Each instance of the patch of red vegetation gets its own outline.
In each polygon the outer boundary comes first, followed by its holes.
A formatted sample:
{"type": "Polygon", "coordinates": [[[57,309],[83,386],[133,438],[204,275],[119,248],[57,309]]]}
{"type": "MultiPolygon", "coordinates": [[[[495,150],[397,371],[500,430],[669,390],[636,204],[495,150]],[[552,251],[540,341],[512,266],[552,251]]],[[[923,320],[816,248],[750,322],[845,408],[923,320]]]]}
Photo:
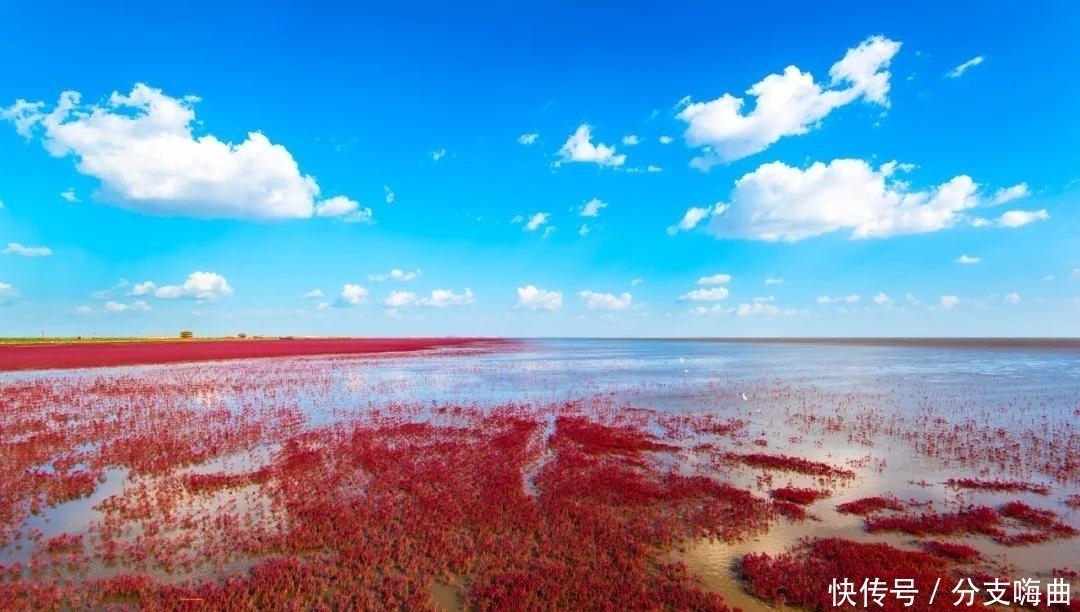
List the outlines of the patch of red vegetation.
{"type": "Polygon", "coordinates": [[[793,502],[782,500],[777,500],[773,502],[773,507],[779,514],[792,521],[803,521],[810,517],[806,509],[801,505],[793,502]]]}
{"type": "Polygon", "coordinates": [[[454,347],[487,348],[508,346],[512,341],[489,339],[448,338],[405,338],[401,339],[359,339],[213,340],[75,343],[53,344],[0,345],[0,371],[83,368],[275,357],[336,354],[349,355],[415,351],[454,347]]]}
{"type": "Polygon", "coordinates": [[[844,514],[852,514],[864,516],[876,512],[884,510],[897,511],[901,511],[905,509],[903,502],[896,497],[888,496],[870,496],[837,505],[837,511],[844,514]]]}
{"type": "Polygon", "coordinates": [[[808,475],[836,478],[852,478],[856,475],[853,471],[833,466],[827,463],[814,461],[802,458],[778,454],[754,453],[727,453],[723,456],[726,460],[757,468],[772,470],[793,472],[808,475]]]}
{"type": "Polygon", "coordinates": [[[552,446],[557,446],[568,441],[578,444],[588,453],[628,452],[633,453],[644,451],[677,451],[679,447],[657,442],[645,433],[632,427],[623,427],[619,428],[598,424],[583,417],[571,416],[561,416],[556,419],[556,432],[551,441],[552,446]]]}
{"type": "Polygon", "coordinates": [[[1013,501],[995,510],[986,506],[973,506],[949,513],[930,513],[869,517],[865,519],[866,530],[870,533],[894,531],[916,536],[941,535],[985,535],[1006,546],[1017,546],[1044,542],[1057,538],[1073,537],[1079,533],[1076,529],[1062,522],[1053,511],[1034,508],[1020,501],[1013,501]],[[1005,528],[1010,526],[1002,519],[1009,519],[1030,531],[1011,533],[1005,528]]]}
{"type": "Polygon", "coordinates": [[[1060,520],[1057,514],[1051,510],[1034,508],[1021,501],[1013,501],[1002,506],[998,511],[1001,516],[1013,519],[1027,527],[1036,530],[1032,532],[1018,534],[1008,537],[1003,543],[1017,545],[1044,542],[1052,539],[1073,537],[1078,534],[1078,530],[1060,520]]]}
{"type": "Polygon", "coordinates": [[[991,508],[984,506],[974,506],[949,513],[930,513],[869,517],[865,518],[866,530],[871,533],[890,531],[897,531],[916,536],[969,534],[974,535],[986,535],[994,537],[1004,537],[1005,533],[1001,525],[1001,516],[991,508]]]}
{"type": "Polygon", "coordinates": [[[932,554],[961,563],[973,563],[980,560],[982,556],[978,550],[971,546],[960,543],[935,540],[931,540],[920,543],[923,549],[932,554]]]}
{"type": "Polygon", "coordinates": [[[1015,480],[986,480],[967,478],[949,479],[947,483],[951,487],[992,492],[1028,492],[1043,495],[1049,495],[1052,490],[1048,485],[1015,480]]]}
{"type": "Polygon", "coordinates": [[[1080,494],[1073,494],[1066,497],[1064,501],[1065,505],[1071,508],[1080,508],[1080,494]]]}
{"type": "Polygon", "coordinates": [[[820,499],[826,498],[830,495],[830,491],[808,488],[801,488],[789,486],[785,486],[772,490],[770,494],[773,499],[780,500],[802,505],[808,505],[820,499]]]}
{"type": "Polygon", "coordinates": [[[937,596],[932,606],[929,602],[929,592],[922,592],[941,580],[943,585],[955,581],[956,573],[949,559],[927,552],[902,550],[883,543],[860,543],[838,538],[808,540],[793,551],[774,556],[763,553],[746,554],[741,560],[740,571],[752,594],[770,603],[798,606],[821,611],[837,609],[829,586],[834,582],[847,581],[852,584],[853,602],[858,607],[863,606],[862,594],[857,591],[865,581],[881,580],[881,607],[871,597],[868,609],[881,610],[955,610],[954,599],[937,596]],[[891,592],[898,580],[911,580],[919,592],[914,595],[913,606],[904,606],[905,601],[891,592]]]}
{"type": "Polygon", "coordinates": [[[242,473],[193,473],[185,474],[180,478],[188,492],[197,494],[232,488],[237,488],[265,482],[271,474],[266,469],[252,472],[242,473]]]}

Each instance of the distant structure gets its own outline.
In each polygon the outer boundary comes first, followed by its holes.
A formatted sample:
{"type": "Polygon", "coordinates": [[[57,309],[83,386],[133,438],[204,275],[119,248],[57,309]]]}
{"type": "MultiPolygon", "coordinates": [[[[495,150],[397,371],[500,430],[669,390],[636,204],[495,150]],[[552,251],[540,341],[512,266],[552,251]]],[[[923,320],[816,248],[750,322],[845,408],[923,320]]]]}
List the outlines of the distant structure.
{"type": "Polygon", "coordinates": [[[194,335],[193,331],[187,330],[182,330],[180,333],[180,338],[183,339],[193,339],[194,335]]]}
{"type": "Polygon", "coordinates": [[[247,334],[242,332],[240,333],[238,333],[237,336],[239,339],[243,339],[247,338],[247,334]]]}

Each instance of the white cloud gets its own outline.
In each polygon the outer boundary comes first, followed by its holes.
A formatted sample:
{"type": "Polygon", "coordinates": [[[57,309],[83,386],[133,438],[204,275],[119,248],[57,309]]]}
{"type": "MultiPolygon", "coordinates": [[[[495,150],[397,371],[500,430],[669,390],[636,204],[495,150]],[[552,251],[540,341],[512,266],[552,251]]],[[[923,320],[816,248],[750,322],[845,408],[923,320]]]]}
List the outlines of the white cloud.
{"type": "Polygon", "coordinates": [[[880,292],[873,296],[873,302],[878,305],[887,305],[891,303],[891,299],[886,293],[880,292]]]}
{"type": "Polygon", "coordinates": [[[368,280],[374,282],[397,281],[407,282],[416,279],[422,272],[421,268],[414,271],[407,271],[395,268],[384,274],[374,274],[368,276],[368,280]]]}
{"type": "Polygon", "coordinates": [[[980,65],[985,59],[981,56],[977,56],[957,66],[948,72],[946,76],[950,78],[957,78],[963,75],[970,68],[980,65]]]}
{"type": "Polygon", "coordinates": [[[518,142],[523,145],[532,145],[537,141],[538,135],[537,133],[527,133],[522,135],[518,138],[518,142]]]}
{"type": "Polygon", "coordinates": [[[358,306],[364,303],[368,295],[368,290],[360,285],[352,284],[343,284],[342,291],[338,299],[338,304],[342,306],[358,306]]]}
{"type": "Polygon", "coordinates": [[[1080,279],[1080,268],[1076,268],[1071,271],[1070,276],[1071,278],[1076,279],[1080,279]]]}
{"type": "Polygon", "coordinates": [[[11,284],[0,282],[0,305],[5,305],[13,303],[22,297],[19,291],[16,290],[11,284]]]}
{"type": "Polygon", "coordinates": [[[585,302],[586,308],[590,310],[626,310],[630,308],[632,303],[632,296],[629,292],[624,292],[618,295],[607,293],[600,293],[587,290],[583,290],[578,294],[585,302]]]}
{"type": "Polygon", "coordinates": [[[388,185],[384,185],[384,199],[387,204],[392,204],[395,200],[395,194],[388,185]]]}
{"type": "Polygon", "coordinates": [[[720,286],[706,289],[699,289],[693,290],[683,295],[680,299],[688,301],[717,301],[726,299],[729,295],[729,291],[726,287],[720,286]]]}
{"type": "Polygon", "coordinates": [[[1045,209],[1035,211],[1030,211],[1014,210],[1003,213],[999,218],[997,223],[1000,227],[1011,228],[1018,228],[1039,220],[1044,220],[1049,219],[1049,215],[1045,209]]]}
{"type": "Polygon", "coordinates": [[[602,144],[593,145],[591,141],[591,127],[583,123],[568,139],[562,148],[558,151],[561,161],[556,163],[570,162],[594,163],[605,166],[619,167],[626,162],[626,155],[616,154],[614,147],[602,144]]]}
{"type": "Polygon", "coordinates": [[[696,282],[697,285],[721,285],[730,283],[732,276],[729,274],[725,274],[721,273],[699,278],[696,282]]]}
{"type": "Polygon", "coordinates": [[[446,149],[444,148],[439,150],[430,152],[430,154],[433,161],[438,161],[445,157],[446,153],[446,149]]]}
{"type": "Polygon", "coordinates": [[[373,213],[371,209],[366,207],[361,208],[358,202],[344,196],[335,196],[335,197],[323,200],[316,204],[315,211],[316,216],[338,218],[345,222],[352,223],[373,223],[373,213]]]}
{"type": "Polygon", "coordinates": [[[810,73],[805,73],[793,65],[787,67],[782,74],[769,75],[745,92],[755,99],[753,110],[744,115],[745,99],[727,94],[708,102],[688,102],[676,117],[689,124],[684,136],[689,146],[704,148],[704,154],[694,159],[690,165],[704,170],[718,163],[734,161],[760,152],[784,137],[805,134],[817,128],[832,111],[860,99],[885,107],[889,105],[888,99],[890,74],[887,69],[892,59],[900,49],[901,43],[879,36],[872,36],[847,52],[844,57],[830,68],[830,89],[824,89],[810,73]]]}
{"type": "Polygon", "coordinates": [[[1016,292],[1009,292],[1003,296],[1003,301],[1008,304],[1018,304],[1021,300],[1021,296],[1016,292]]]}
{"type": "Polygon", "coordinates": [[[122,278],[116,285],[106,290],[96,291],[91,294],[91,297],[96,300],[101,300],[113,298],[122,290],[129,286],[130,284],[127,280],[122,278]]]}
{"type": "Polygon", "coordinates": [[[718,203],[711,207],[692,207],[687,210],[682,218],[677,225],[667,227],[667,233],[672,236],[676,234],[680,231],[689,231],[695,228],[701,221],[713,216],[717,216],[722,214],[727,210],[728,206],[722,203],[718,203]]]}
{"type": "MultiPolygon", "coordinates": [[[[968,176],[960,175],[932,189],[913,192],[907,182],[895,178],[896,171],[905,169],[896,162],[888,162],[875,169],[862,159],[839,159],[826,164],[818,162],[805,169],[791,167],[781,162],[764,164],[737,181],[728,206],[717,205],[709,214],[710,219],[706,232],[722,238],[747,238],[769,241],[796,241],[841,230],[849,230],[852,239],[882,238],[902,234],[928,233],[952,227],[966,218],[968,211],[983,203],[977,195],[978,185],[968,176]]],[[[701,221],[703,211],[691,209],[697,214],[692,220],[701,221]]]]}
{"type": "Polygon", "coordinates": [[[853,295],[835,297],[825,296],[819,296],[816,300],[818,304],[828,304],[832,303],[841,304],[855,304],[860,302],[860,295],[851,294],[853,295]]]}
{"type": "Polygon", "coordinates": [[[622,140],[622,144],[629,146],[634,146],[639,144],[640,142],[639,138],[635,135],[631,134],[626,136],[622,140]]]}
{"type": "Polygon", "coordinates": [[[4,204],[2,199],[0,199],[0,209],[2,209],[4,208],[4,204]]]}
{"type": "Polygon", "coordinates": [[[561,292],[548,291],[531,285],[526,285],[528,286],[516,288],[518,300],[516,306],[518,308],[533,310],[542,310],[555,311],[560,309],[562,305],[562,296],[561,292]]]}
{"type": "Polygon", "coordinates": [[[663,169],[661,167],[653,165],[648,165],[646,169],[647,172],[652,173],[657,173],[662,172],[663,169]]]}
{"type": "Polygon", "coordinates": [[[555,227],[553,226],[549,226],[544,229],[544,231],[542,235],[542,239],[546,239],[555,231],[555,227]]]}
{"type": "Polygon", "coordinates": [[[549,222],[550,214],[545,212],[540,212],[530,216],[524,227],[525,231],[535,231],[549,222]]]}
{"type": "Polygon", "coordinates": [[[324,297],[322,290],[317,288],[300,295],[302,299],[320,299],[324,297]]]}
{"type": "Polygon", "coordinates": [[[47,247],[35,247],[25,246],[19,243],[9,243],[2,253],[6,255],[13,255],[25,257],[44,257],[52,255],[52,250],[47,247]]]}
{"type": "Polygon", "coordinates": [[[588,225],[586,224],[582,224],[579,229],[578,231],[579,235],[583,237],[587,236],[590,232],[591,231],[588,225]]]}
{"type": "Polygon", "coordinates": [[[645,281],[644,280],[640,278],[636,278],[631,280],[630,285],[632,286],[636,286],[641,284],[645,281]]]}
{"type": "Polygon", "coordinates": [[[453,306],[460,306],[473,304],[476,300],[471,289],[466,287],[463,293],[459,294],[455,294],[452,290],[440,289],[433,290],[430,296],[422,301],[422,305],[438,308],[453,306]]]}
{"type": "Polygon", "coordinates": [[[151,281],[147,281],[133,285],[131,290],[127,295],[134,296],[143,296],[152,294],[157,288],[155,283],[151,281]]]}
{"type": "Polygon", "coordinates": [[[781,308],[773,304],[759,301],[751,303],[743,303],[738,305],[735,311],[737,316],[745,316],[760,315],[769,316],[792,315],[797,314],[797,311],[793,309],[787,309],[781,308]]]}
{"type": "Polygon", "coordinates": [[[720,304],[715,304],[711,306],[696,306],[689,310],[690,314],[698,316],[705,316],[719,314],[729,314],[735,311],[735,309],[726,307],[720,304]]]}
{"type": "Polygon", "coordinates": [[[593,198],[584,205],[580,213],[580,216],[585,217],[598,217],[600,210],[607,207],[607,203],[597,198],[593,198]]]}
{"type": "Polygon", "coordinates": [[[260,132],[251,132],[241,144],[225,143],[211,134],[196,136],[194,104],[200,100],[195,96],[175,98],[139,82],[127,96],[115,91],[104,103],[83,105],[78,91],[64,91],[51,112],[44,103],[19,100],[11,107],[0,109],[0,117],[14,123],[17,132],[29,139],[40,133],[44,148],[55,157],[74,156],[80,173],[102,180],[104,199],[135,212],[165,215],[262,220],[311,218],[316,212],[320,189],[313,176],[301,174],[297,162],[284,146],[273,143],[260,132]]]}
{"type": "Polygon", "coordinates": [[[223,276],[217,273],[197,271],[190,274],[182,285],[167,285],[158,287],[154,292],[153,296],[162,299],[172,299],[189,298],[204,301],[211,301],[220,297],[231,295],[233,291],[223,276]]]}
{"type": "Polygon", "coordinates": [[[394,309],[415,305],[419,302],[420,298],[416,293],[405,291],[392,291],[383,303],[388,307],[394,309]]]}
{"type": "Polygon", "coordinates": [[[781,285],[785,283],[785,279],[778,277],[767,277],[764,282],[765,286],[774,285],[781,285]]]}
{"type": "Polygon", "coordinates": [[[660,143],[665,145],[670,144],[675,140],[671,137],[666,135],[663,135],[658,138],[658,140],[660,143]]]}
{"type": "Polygon", "coordinates": [[[139,300],[129,304],[119,302],[110,300],[105,303],[104,307],[107,312],[114,313],[119,313],[129,311],[147,311],[151,309],[149,305],[146,302],[139,300]]]}
{"type": "Polygon", "coordinates": [[[91,307],[84,305],[80,305],[74,309],[76,314],[84,315],[93,313],[93,309],[91,307]]]}
{"type": "Polygon", "coordinates": [[[955,260],[955,263],[964,264],[970,265],[979,263],[982,259],[980,257],[970,256],[966,254],[963,254],[955,260]]]}
{"type": "Polygon", "coordinates": [[[951,295],[940,296],[939,302],[941,307],[946,310],[950,310],[959,304],[960,300],[958,297],[951,295]]]}
{"type": "Polygon", "coordinates": [[[68,189],[60,193],[60,197],[66,201],[72,203],[76,203],[80,201],[75,192],[73,188],[68,188],[68,189]]]}
{"type": "Polygon", "coordinates": [[[1000,189],[995,192],[991,200],[992,204],[998,205],[1029,196],[1030,192],[1027,183],[1021,183],[1010,187],[1000,189]]]}

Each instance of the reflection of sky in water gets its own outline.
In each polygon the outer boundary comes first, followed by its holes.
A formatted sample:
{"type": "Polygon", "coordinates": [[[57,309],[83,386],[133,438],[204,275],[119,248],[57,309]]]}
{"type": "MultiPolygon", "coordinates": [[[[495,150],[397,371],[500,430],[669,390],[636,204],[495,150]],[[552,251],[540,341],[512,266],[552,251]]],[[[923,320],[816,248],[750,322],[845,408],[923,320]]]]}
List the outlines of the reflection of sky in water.
{"type": "Polygon", "coordinates": [[[707,390],[710,384],[747,392],[773,386],[888,395],[897,403],[925,396],[930,401],[975,403],[992,409],[1013,407],[1053,414],[1080,406],[1080,354],[1059,352],[846,346],[768,345],[675,341],[564,341],[534,341],[528,350],[520,352],[422,358],[360,359],[343,361],[334,370],[342,403],[363,407],[384,402],[455,402],[493,404],[515,401],[555,401],[601,393],[648,393],[657,400],[707,390]]]}

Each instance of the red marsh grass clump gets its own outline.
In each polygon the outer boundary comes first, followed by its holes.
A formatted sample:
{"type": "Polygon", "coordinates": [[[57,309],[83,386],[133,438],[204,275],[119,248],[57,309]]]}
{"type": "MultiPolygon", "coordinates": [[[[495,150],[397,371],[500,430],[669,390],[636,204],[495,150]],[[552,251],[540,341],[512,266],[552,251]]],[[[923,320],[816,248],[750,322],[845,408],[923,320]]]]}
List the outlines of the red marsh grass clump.
{"type": "Polygon", "coordinates": [[[866,530],[871,533],[894,531],[916,536],[941,535],[984,535],[1005,546],[1016,546],[1044,542],[1057,538],[1073,537],[1079,533],[1076,529],[1062,522],[1053,511],[1034,508],[1021,501],[1012,501],[996,509],[985,506],[972,506],[953,512],[912,514],[865,518],[866,530]],[[1018,532],[1007,529],[1016,526],[1030,530],[1018,532]]]}
{"type": "Polygon", "coordinates": [[[1066,497],[1064,501],[1065,505],[1071,508],[1080,508],[1080,494],[1073,494],[1066,497]]]}
{"type": "Polygon", "coordinates": [[[837,609],[829,585],[847,580],[851,585],[852,601],[857,606],[863,606],[862,594],[858,591],[865,581],[881,580],[881,607],[871,597],[868,609],[895,610],[954,610],[954,599],[938,595],[933,605],[929,604],[929,590],[938,580],[952,588],[956,581],[952,560],[927,552],[902,550],[883,543],[861,543],[838,538],[818,538],[805,541],[792,551],[773,556],[763,553],[745,554],[740,563],[740,572],[751,594],[772,604],[792,605],[820,611],[837,609]],[[913,607],[904,607],[905,601],[891,592],[898,580],[910,580],[919,593],[914,594],[913,607]]]}
{"type": "Polygon", "coordinates": [[[985,535],[993,537],[1004,537],[1005,533],[1002,527],[1001,517],[994,509],[984,506],[972,506],[955,512],[941,513],[929,513],[870,517],[865,518],[866,530],[871,533],[896,531],[916,536],[943,535],[985,535]]]}
{"type": "Polygon", "coordinates": [[[826,498],[830,495],[829,491],[810,488],[803,488],[788,486],[775,489],[770,492],[771,497],[776,500],[780,500],[802,505],[809,505],[820,499],[826,498]]]}
{"type": "Polygon", "coordinates": [[[854,478],[855,472],[842,468],[838,468],[829,464],[792,456],[777,454],[755,453],[725,453],[724,458],[729,461],[761,469],[792,472],[808,475],[833,478],[854,478]]]}
{"type": "Polygon", "coordinates": [[[852,514],[864,516],[876,512],[884,510],[897,511],[901,511],[905,509],[903,502],[897,498],[892,496],[870,496],[843,503],[837,506],[837,511],[844,514],[852,514]]]}
{"type": "Polygon", "coordinates": [[[960,543],[937,540],[924,541],[920,544],[923,549],[929,553],[961,563],[973,563],[980,560],[982,556],[978,550],[971,546],[960,543]]]}
{"type": "Polygon", "coordinates": [[[984,480],[969,478],[961,478],[959,479],[950,479],[946,482],[950,487],[992,492],[1028,492],[1043,495],[1049,495],[1052,489],[1048,485],[1015,480],[984,480]]]}

